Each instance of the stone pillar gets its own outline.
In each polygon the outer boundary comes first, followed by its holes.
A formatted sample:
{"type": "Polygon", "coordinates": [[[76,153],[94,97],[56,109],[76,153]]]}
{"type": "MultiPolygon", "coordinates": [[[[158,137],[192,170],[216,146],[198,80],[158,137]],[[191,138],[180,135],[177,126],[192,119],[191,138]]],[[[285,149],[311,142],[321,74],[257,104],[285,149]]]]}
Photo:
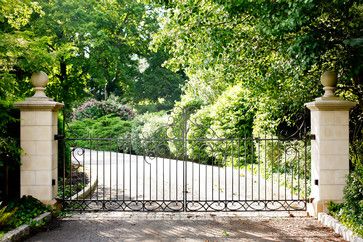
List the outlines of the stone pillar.
{"type": "Polygon", "coordinates": [[[30,195],[47,204],[54,204],[58,185],[57,179],[58,175],[57,166],[58,147],[57,142],[54,137],[58,130],[57,126],[58,120],[58,110],[62,108],[63,104],[54,101],[46,96],[44,92],[45,87],[48,82],[48,76],[43,72],[39,72],[32,75],[31,80],[36,92],[34,96],[26,99],[24,101],[15,103],[15,107],[19,108],[21,112],[20,115],[21,122],[20,123],[20,142],[22,150],[20,171],[21,181],[21,196],[26,195],[30,195]]]}
{"type": "Polygon", "coordinates": [[[328,201],[342,202],[343,196],[343,190],[346,184],[346,177],[349,172],[349,110],[356,105],[356,103],[344,100],[336,96],[334,92],[337,82],[337,78],[336,73],[329,71],[323,74],[321,78],[321,82],[324,86],[325,94],[321,97],[315,99],[315,101],[305,104],[311,111],[311,133],[313,138],[311,142],[311,202],[308,206],[308,211],[310,215],[315,216],[320,212],[326,211],[328,201]]]}

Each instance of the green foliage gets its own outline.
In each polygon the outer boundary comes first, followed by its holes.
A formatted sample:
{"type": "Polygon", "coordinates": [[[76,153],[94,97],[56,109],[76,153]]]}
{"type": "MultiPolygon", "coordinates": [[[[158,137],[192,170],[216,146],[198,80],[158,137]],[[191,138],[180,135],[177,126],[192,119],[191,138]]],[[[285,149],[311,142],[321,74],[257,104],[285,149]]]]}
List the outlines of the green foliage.
{"type": "Polygon", "coordinates": [[[351,143],[351,149],[356,152],[351,152],[351,159],[354,169],[355,170],[351,171],[347,178],[347,184],[344,190],[344,196],[343,203],[339,204],[331,203],[328,208],[330,213],[349,228],[356,232],[359,236],[363,236],[363,161],[362,157],[363,147],[363,142],[361,140],[351,143]]]}
{"type": "Polygon", "coordinates": [[[96,119],[108,115],[112,115],[120,118],[124,120],[129,120],[133,118],[134,114],[132,110],[128,107],[122,104],[113,96],[104,101],[98,101],[94,99],[91,99],[85,102],[73,111],[72,115],[74,120],[80,120],[86,118],[92,119],[96,119]]]}
{"type": "Polygon", "coordinates": [[[359,236],[363,236],[363,179],[362,181],[363,173],[363,168],[359,167],[354,170],[348,177],[347,184],[344,191],[344,202],[341,204],[337,204],[331,203],[328,208],[330,213],[349,228],[356,232],[359,236]]]}
{"type": "Polygon", "coordinates": [[[106,139],[110,138],[115,139],[124,139],[126,135],[131,132],[132,122],[124,120],[118,117],[114,117],[113,115],[108,115],[95,119],[84,119],[80,121],[75,121],[70,123],[66,129],[67,137],[80,139],[73,142],[68,142],[67,144],[72,147],[78,147],[95,149],[100,150],[118,151],[120,148],[118,142],[105,140],[101,140],[93,142],[85,139],[90,138],[102,138],[106,139]]]}
{"type": "Polygon", "coordinates": [[[147,68],[139,74],[139,78],[135,81],[133,93],[132,98],[134,102],[147,101],[164,106],[171,108],[175,101],[180,99],[181,89],[183,85],[186,78],[182,72],[175,73],[164,67],[162,65],[167,58],[167,55],[164,53],[159,52],[155,53],[149,54],[142,64],[147,68]],[[162,104],[159,100],[163,100],[162,104]]]}
{"type": "MultiPolygon", "coordinates": [[[[227,164],[222,162],[231,162],[233,158],[244,164],[244,160],[240,159],[236,159],[238,153],[247,159],[247,163],[255,162],[250,150],[252,144],[249,140],[246,145],[242,142],[238,143],[238,139],[246,137],[250,138],[252,134],[252,124],[254,112],[253,107],[247,101],[248,95],[248,91],[239,85],[237,85],[228,89],[217,99],[213,105],[204,107],[191,116],[188,123],[188,154],[191,158],[206,159],[200,161],[205,163],[211,160],[216,164],[225,165],[227,164]],[[222,143],[219,141],[212,141],[218,139],[230,139],[222,143]],[[245,152],[249,155],[244,156],[245,152]]],[[[238,166],[237,162],[233,164],[238,166]]]]}
{"type": "Polygon", "coordinates": [[[213,118],[208,105],[207,107],[199,109],[198,111],[190,116],[189,123],[189,128],[187,136],[188,141],[187,150],[188,157],[194,161],[201,163],[210,164],[214,161],[213,154],[207,151],[209,146],[211,145],[211,142],[206,141],[208,132],[211,126],[213,118]]]}
{"type": "Polygon", "coordinates": [[[133,120],[133,124],[131,136],[132,140],[132,149],[135,154],[142,155],[154,155],[162,157],[168,157],[170,154],[168,143],[167,131],[169,118],[165,112],[160,112],[156,113],[148,113],[138,116],[133,120]]]}
{"type": "Polygon", "coordinates": [[[23,197],[17,200],[9,202],[5,210],[6,212],[10,212],[13,213],[8,223],[8,227],[5,229],[10,229],[18,227],[24,224],[30,224],[34,218],[44,213],[52,210],[49,206],[46,206],[38,200],[30,196],[23,196],[23,197]]]}
{"type": "Polygon", "coordinates": [[[191,97],[183,96],[181,101],[177,102],[174,107],[170,116],[169,127],[167,131],[167,135],[170,140],[169,143],[169,148],[172,154],[176,157],[183,157],[185,148],[183,143],[186,136],[186,128],[187,122],[190,116],[194,113],[202,106],[203,102],[202,100],[191,97]]]}
{"type": "Polygon", "coordinates": [[[163,27],[154,35],[152,46],[155,50],[162,50],[170,53],[170,57],[164,65],[173,70],[181,70],[186,73],[188,80],[181,100],[193,98],[203,100],[204,105],[212,105],[227,88],[240,84],[251,93],[246,101],[253,104],[255,110],[254,127],[257,132],[266,131],[274,133],[286,125],[297,130],[299,125],[296,121],[296,117],[303,112],[303,104],[321,94],[321,88],[317,83],[322,71],[333,68],[340,74],[340,93],[349,93],[353,99],[363,103],[360,81],[363,75],[361,30],[363,25],[362,16],[363,5],[361,1],[305,1],[297,1],[293,2],[285,0],[276,2],[266,1],[221,1],[207,0],[202,3],[195,1],[153,1],[162,4],[167,8],[160,18],[163,27]]]}
{"type": "Polygon", "coordinates": [[[14,209],[10,211],[7,210],[7,206],[5,206],[0,209],[0,228],[4,228],[9,226],[11,221],[12,217],[17,210],[17,208],[14,209]]]}

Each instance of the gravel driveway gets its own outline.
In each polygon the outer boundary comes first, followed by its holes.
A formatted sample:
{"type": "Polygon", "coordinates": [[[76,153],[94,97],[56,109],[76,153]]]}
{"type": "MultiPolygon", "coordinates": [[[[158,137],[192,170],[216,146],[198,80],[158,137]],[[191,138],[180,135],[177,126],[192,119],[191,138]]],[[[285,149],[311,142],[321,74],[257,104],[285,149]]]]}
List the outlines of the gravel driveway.
{"type": "Polygon", "coordinates": [[[96,213],[76,214],[64,219],[53,222],[50,226],[48,232],[42,232],[27,240],[28,241],[133,241],[345,241],[330,229],[324,227],[315,219],[299,215],[292,217],[283,212],[275,213],[256,213],[251,218],[250,214],[214,213],[135,213],[112,212],[108,213],[96,213]]]}

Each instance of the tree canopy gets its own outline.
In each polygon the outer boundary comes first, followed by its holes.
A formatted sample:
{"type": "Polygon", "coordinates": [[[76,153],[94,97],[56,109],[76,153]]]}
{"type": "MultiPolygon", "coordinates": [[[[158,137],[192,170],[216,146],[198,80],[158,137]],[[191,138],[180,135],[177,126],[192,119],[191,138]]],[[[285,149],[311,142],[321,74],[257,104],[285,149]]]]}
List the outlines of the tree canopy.
{"type": "Polygon", "coordinates": [[[184,70],[189,79],[181,99],[201,99],[205,105],[212,105],[227,88],[236,85],[241,85],[250,91],[249,102],[254,103],[256,110],[254,125],[257,130],[263,127],[274,130],[279,127],[294,126],[298,116],[303,110],[303,104],[321,94],[322,89],[318,82],[323,71],[332,69],[338,72],[340,79],[339,90],[342,94],[358,101],[362,108],[362,84],[363,72],[362,57],[363,43],[362,34],[363,20],[362,1],[290,1],[286,0],[274,1],[263,0],[259,1],[234,1],[205,0],[201,1],[155,1],[165,7],[165,11],[159,20],[163,27],[154,36],[152,44],[154,49],[162,49],[172,56],[165,65],[174,70],[184,70]]]}

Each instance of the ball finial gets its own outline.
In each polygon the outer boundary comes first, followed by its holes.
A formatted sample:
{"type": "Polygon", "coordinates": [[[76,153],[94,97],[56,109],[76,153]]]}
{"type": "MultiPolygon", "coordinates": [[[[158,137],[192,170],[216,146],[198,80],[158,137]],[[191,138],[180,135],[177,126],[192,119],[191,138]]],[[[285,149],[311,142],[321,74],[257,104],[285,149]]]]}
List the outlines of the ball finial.
{"type": "Polygon", "coordinates": [[[33,97],[42,98],[46,98],[44,91],[49,79],[48,78],[47,74],[41,71],[39,72],[33,73],[33,75],[31,77],[31,81],[33,85],[36,92],[33,97]]]}
{"type": "Polygon", "coordinates": [[[322,74],[321,78],[321,82],[324,87],[325,88],[323,88],[325,92],[323,96],[324,97],[335,97],[334,91],[336,87],[337,83],[337,76],[336,72],[332,71],[326,71],[322,74]]]}

